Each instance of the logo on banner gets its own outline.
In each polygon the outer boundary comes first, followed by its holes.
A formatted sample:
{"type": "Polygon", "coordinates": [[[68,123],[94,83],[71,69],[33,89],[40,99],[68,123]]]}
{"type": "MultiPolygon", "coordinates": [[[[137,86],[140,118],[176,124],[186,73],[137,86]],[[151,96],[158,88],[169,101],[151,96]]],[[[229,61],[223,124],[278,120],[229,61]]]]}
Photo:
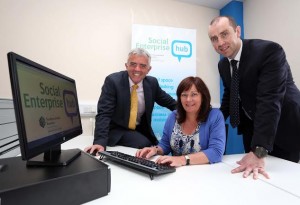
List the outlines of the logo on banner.
{"type": "Polygon", "coordinates": [[[173,40],[171,44],[171,48],[170,50],[169,40],[168,38],[162,39],[164,38],[158,39],[154,39],[156,38],[149,37],[146,43],[136,42],[136,47],[144,48],[145,49],[151,52],[151,51],[156,52],[169,52],[171,49],[171,53],[176,59],[177,57],[179,62],[180,62],[182,58],[191,58],[192,54],[192,43],[189,41],[177,40],[173,40]]]}
{"type": "Polygon", "coordinates": [[[178,58],[179,63],[181,60],[181,58],[190,58],[192,55],[192,45],[189,41],[185,41],[175,40],[172,43],[172,55],[177,58],[178,58]]]}

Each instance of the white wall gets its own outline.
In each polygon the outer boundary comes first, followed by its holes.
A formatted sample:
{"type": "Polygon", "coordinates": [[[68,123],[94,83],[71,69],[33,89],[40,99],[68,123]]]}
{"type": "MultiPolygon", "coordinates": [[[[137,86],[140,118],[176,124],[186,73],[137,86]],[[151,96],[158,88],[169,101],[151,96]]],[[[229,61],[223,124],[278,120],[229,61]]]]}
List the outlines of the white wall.
{"type": "MultiPolygon", "coordinates": [[[[15,52],[48,67],[75,79],[77,83],[78,95],[81,102],[89,102],[96,103],[99,97],[104,78],[110,73],[124,69],[124,64],[131,46],[131,24],[139,24],[165,26],[196,29],[197,52],[197,75],[203,78],[211,91],[213,104],[219,104],[219,78],[217,67],[218,56],[213,49],[207,35],[207,29],[211,19],[220,13],[216,10],[171,0],[50,0],[0,0],[0,73],[1,79],[0,98],[11,98],[9,77],[6,54],[10,51],[15,52]]],[[[83,126],[85,134],[90,134],[94,122],[89,119],[83,119],[83,126]]]]}
{"type": "Polygon", "coordinates": [[[245,38],[257,38],[271,40],[277,42],[282,45],[286,53],[287,58],[291,68],[296,85],[300,88],[300,58],[299,51],[300,43],[299,39],[300,35],[300,22],[299,24],[300,1],[298,0],[244,0],[244,18],[245,38]]]}
{"type": "MultiPolygon", "coordinates": [[[[0,92],[0,98],[11,98],[10,86],[6,54],[10,50],[75,79],[77,83],[79,100],[83,102],[97,102],[105,76],[113,72],[123,69],[131,43],[131,24],[138,24],[153,25],[197,29],[197,74],[205,80],[212,94],[212,103],[217,105],[220,101],[219,94],[219,77],[217,69],[218,56],[213,49],[207,36],[207,28],[212,18],[219,14],[218,10],[170,0],[64,0],[0,0],[0,75],[1,79],[0,92]]],[[[298,51],[299,43],[298,38],[300,31],[300,25],[298,19],[300,0],[244,0],[244,18],[245,38],[262,38],[277,41],[284,47],[293,73],[296,84],[300,87],[300,76],[298,51]]],[[[94,122],[89,119],[83,119],[84,132],[90,134],[94,122]]]]}

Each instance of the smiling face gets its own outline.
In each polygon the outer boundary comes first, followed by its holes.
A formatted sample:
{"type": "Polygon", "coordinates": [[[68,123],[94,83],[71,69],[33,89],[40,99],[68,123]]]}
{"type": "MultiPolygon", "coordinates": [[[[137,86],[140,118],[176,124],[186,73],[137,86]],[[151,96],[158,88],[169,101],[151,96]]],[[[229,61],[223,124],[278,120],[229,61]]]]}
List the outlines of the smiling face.
{"type": "Polygon", "coordinates": [[[126,68],[129,76],[130,78],[134,83],[135,84],[137,84],[142,81],[149,72],[151,70],[151,66],[150,66],[148,57],[144,55],[143,55],[134,54],[129,57],[127,62],[125,65],[126,68]]]}
{"type": "Polygon", "coordinates": [[[187,114],[195,114],[197,115],[200,109],[201,105],[202,98],[201,93],[198,92],[195,85],[192,85],[190,88],[190,89],[183,91],[180,96],[181,103],[183,107],[187,114]]]}
{"type": "Polygon", "coordinates": [[[217,19],[209,26],[208,33],[209,37],[213,46],[217,53],[229,58],[232,59],[235,57],[239,50],[241,46],[241,38],[240,40],[241,29],[239,26],[233,27],[230,23],[228,18],[224,17],[221,17],[217,19]]]}

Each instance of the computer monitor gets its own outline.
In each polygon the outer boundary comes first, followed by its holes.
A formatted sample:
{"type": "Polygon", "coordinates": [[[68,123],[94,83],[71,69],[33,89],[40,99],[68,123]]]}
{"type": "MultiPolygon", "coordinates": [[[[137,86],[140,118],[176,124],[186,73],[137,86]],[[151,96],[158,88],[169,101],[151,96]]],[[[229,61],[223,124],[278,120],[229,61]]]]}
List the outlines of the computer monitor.
{"type": "Polygon", "coordinates": [[[61,150],[61,144],[83,133],[82,128],[77,96],[75,80],[72,79],[15,53],[11,52],[8,55],[8,60],[10,77],[14,106],[19,139],[22,159],[27,161],[27,165],[65,166],[81,154],[80,149],[61,150]]]}

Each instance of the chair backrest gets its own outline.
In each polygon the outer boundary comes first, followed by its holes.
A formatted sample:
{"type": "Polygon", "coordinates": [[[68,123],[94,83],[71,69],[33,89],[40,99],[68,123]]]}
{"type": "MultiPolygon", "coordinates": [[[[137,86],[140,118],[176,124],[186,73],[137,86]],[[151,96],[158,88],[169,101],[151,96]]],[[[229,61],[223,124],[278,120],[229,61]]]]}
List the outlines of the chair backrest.
{"type": "Polygon", "coordinates": [[[14,157],[20,154],[20,150],[19,143],[18,134],[15,117],[14,110],[13,102],[12,99],[1,99],[0,97],[0,158],[14,157]]]}

